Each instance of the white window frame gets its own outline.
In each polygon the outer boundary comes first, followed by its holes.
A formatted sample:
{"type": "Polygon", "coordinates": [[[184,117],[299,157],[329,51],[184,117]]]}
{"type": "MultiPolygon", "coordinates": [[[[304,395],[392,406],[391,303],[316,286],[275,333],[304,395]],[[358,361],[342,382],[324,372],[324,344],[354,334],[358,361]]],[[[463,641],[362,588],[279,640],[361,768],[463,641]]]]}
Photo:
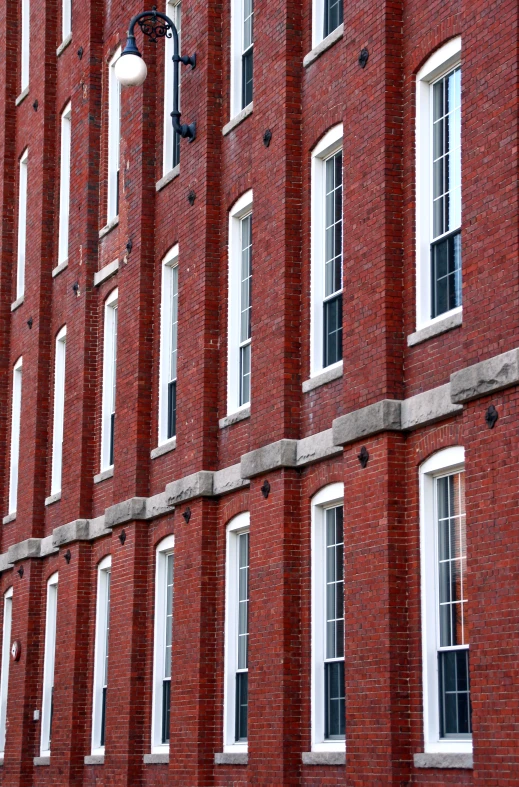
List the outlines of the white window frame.
{"type": "Polygon", "coordinates": [[[51,495],[60,493],[62,484],[62,466],[64,419],[66,352],[66,338],[67,330],[65,325],[56,336],[55,349],[54,397],[52,456],[51,491],[51,495]]]}
{"type": "MultiPolygon", "coordinates": [[[[118,316],[118,289],[114,289],[105,301],[104,318],[103,376],[102,409],[101,461],[101,472],[114,466],[110,462],[110,446],[112,405],[117,372],[117,347],[114,343],[114,323],[118,316]]],[[[115,339],[117,343],[117,331],[116,330],[115,339]]]]}
{"type": "Polygon", "coordinates": [[[9,514],[15,514],[17,510],[17,501],[19,466],[20,429],[21,421],[22,387],[22,377],[23,357],[20,357],[16,362],[13,369],[12,408],[11,432],[10,465],[9,502],[9,514]]]}
{"type": "MultiPolygon", "coordinates": [[[[170,363],[172,348],[172,337],[171,333],[172,321],[172,305],[169,296],[173,269],[177,268],[178,275],[179,246],[177,244],[168,251],[162,262],[162,281],[161,304],[160,337],[159,395],[159,427],[158,442],[159,446],[176,439],[176,436],[169,439],[167,435],[168,423],[168,391],[170,363]]],[[[178,328],[177,330],[177,358],[178,356],[178,328]]]]}
{"type": "Polygon", "coordinates": [[[324,665],[326,658],[325,646],[326,640],[326,604],[325,581],[326,528],[325,515],[326,510],[344,504],[344,483],[337,482],[323,488],[311,499],[311,744],[313,752],[345,752],[346,742],[339,740],[325,740],[325,692],[324,665]]]}
{"type": "Polygon", "coordinates": [[[422,646],[423,681],[424,743],[426,753],[472,753],[472,741],[465,739],[440,738],[438,658],[439,627],[437,599],[438,595],[438,555],[435,486],[435,478],[464,470],[464,447],[454,446],[437,452],[427,459],[420,467],[420,535],[421,569],[422,646]]]}
{"type": "Polygon", "coordinates": [[[11,586],[4,595],[4,611],[3,622],[2,645],[2,656],[0,686],[0,756],[3,757],[5,751],[7,708],[9,675],[11,639],[12,619],[12,609],[13,589],[11,586]]]}
{"type": "Polygon", "coordinates": [[[41,735],[40,748],[40,756],[50,756],[51,740],[52,696],[54,682],[56,635],[58,588],[58,572],[55,572],[49,579],[47,583],[47,597],[45,639],[42,708],[41,735]]]}
{"type": "Polygon", "coordinates": [[[21,92],[25,91],[29,86],[30,54],[30,37],[31,33],[30,16],[30,0],[21,0],[21,17],[20,21],[21,31],[21,92]]]}
{"type": "MultiPolygon", "coordinates": [[[[119,47],[108,63],[108,172],[107,195],[107,225],[117,219],[119,212],[118,208],[117,191],[118,176],[120,165],[120,129],[121,107],[121,87],[115,73],[115,65],[121,54],[121,47],[119,47]]],[[[119,181],[119,190],[122,185],[119,181]]]]}
{"type": "Polygon", "coordinates": [[[230,210],[229,219],[229,268],[228,291],[228,352],[227,385],[227,411],[228,415],[250,408],[250,402],[240,405],[239,401],[240,393],[240,333],[241,273],[241,220],[253,212],[253,193],[251,189],[243,195],[230,210]]]}
{"type": "Polygon", "coordinates": [[[164,674],[165,628],[166,602],[167,564],[167,557],[174,553],[175,540],[172,534],[161,541],[156,549],[155,598],[154,645],[153,680],[152,711],[152,731],[151,735],[152,745],[152,754],[168,753],[170,746],[162,743],[162,720],[163,708],[162,693],[164,674]]]}
{"type": "Polygon", "coordinates": [[[27,225],[28,172],[28,148],[26,148],[21,157],[19,163],[19,184],[18,207],[18,225],[17,248],[16,298],[19,299],[24,295],[25,283],[26,247],[27,225]]]}
{"type": "Polygon", "coordinates": [[[104,755],[105,747],[101,745],[102,705],[103,680],[107,643],[106,633],[107,623],[107,607],[108,577],[111,573],[111,556],[109,555],[99,562],[97,569],[98,578],[97,585],[94,665],[93,698],[92,730],[91,751],[92,755],[104,755]]]}
{"type": "Polygon", "coordinates": [[[417,74],[416,79],[416,324],[417,330],[437,323],[457,313],[462,313],[462,305],[431,319],[431,249],[432,227],[432,135],[431,131],[432,105],[432,83],[461,64],[461,36],[449,41],[431,56],[417,74]]]}
{"type": "MultiPolygon", "coordinates": [[[[326,181],[326,160],[342,149],[343,145],[343,124],[339,124],[328,131],[312,151],[311,156],[311,315],[310,338],[310,377],[314,377],[323,372],[324,353],[323,340],[324,325],[323,314],[323,305],[325,298],[325,261],[326,181]]],[[[326,367],[326,371],[342,367],[343,361],[341,360],[326,367]]]]}
{"type": "MultiPolygon", "coordinates": [[[[173,154],[175,138],[176,133],[173,128],[171,114],[173,110],[173,63],[172,59],[174,52],[174,43],[173,38],[165,38],[165,67],[164,90],[164,117],[163,172],[164,176],[173,170],[173,154]]],[[[169,0],[166,4],[165,12],[173,21],[179,31],[179,21],[181,26],[182,0],[169,0]]],[[[180,32],[179,33],[179,52],[181,47],[180,32]]],[[[179,68],[179,91],[180,89],[180,70],[179,68]]]]}
{"type": "MultiPolygon", "coordinates": [[[[231,64],[230,97],[231,120],[248,107],[242,107],[242,65],[243,43],[244,7],[244,0],[231,0],[231,64]]],[[[252,102],[246,106],[251,106],[252,102]]]]}
{"type": "Polygon", "coordinates": [[[62,43],[72,34],[72,0],[62,0],[62,43]]]}
{"type": "Polygon", "coordinates": [[[60,195],[59,218],[58,259],[58,264],[62,264],[68,260],[69,250],[69,230],[70,196],[71,158],[71,103],[69,102],[61,116],[61,143],[60,166],[60,195]]]}
{"type": "MultiPolygon", "coordinates": [[[[313,0],[312,7],[312,48],[317,47],[324,39],[329,37],[324,35],[324,17],[325,19],[324,8],[325,0],[313,0]]],[[[336,32],[338,28],[336,28],[327,35],[331,36],[336,32]]]]}
{"type": "Polygon", "coordinates": [[[224,739],[224,752],[241,752],[246,753],[248,749],[248,742],[235,742],[236,704],[236,676],[238,661],[238,650],[237,646],[238,634],[238,553],[239,535],[250,531],[250,512],[243,512],[232,519],[227,526],[226,537],[226,567],[225,590],[225,635],[224,658],[224,723],[223,727],[224,739]]]}

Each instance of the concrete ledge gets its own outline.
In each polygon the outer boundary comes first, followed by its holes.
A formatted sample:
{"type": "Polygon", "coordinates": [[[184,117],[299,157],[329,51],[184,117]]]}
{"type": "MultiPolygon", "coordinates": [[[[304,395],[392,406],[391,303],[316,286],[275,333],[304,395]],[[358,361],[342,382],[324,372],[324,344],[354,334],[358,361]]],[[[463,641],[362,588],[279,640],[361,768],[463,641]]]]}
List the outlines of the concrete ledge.
{"type": "Polygon", "coordinates": [[[94,540],[97,538],[102,537],[107,535],[111,535],[111,531],[105,527],[105,517],[106,516],[102,515],[94,519],[89,520],[89,526],[88,530],[89,534],[89,540],[94,540]]]}
{"type": "Polygon", "coordinates": [[[171,483],[166,486],[166,493],[168,500],[168,505],[172,506],[176,504],[200,497],[207,497],[213,495],[213,473],[209,471],[201,471],[199,472],[171,483]]]}
{"type": "Polygon", "coordinates": [[[144,764],[169,764],[169,753],[159,754],[147,754],[143,756],[143,760],[144,764]]]}
{"type": "Polygon", "coordinates": [[[222,495],[250,485],[250,480],[241,478],[241,467],[240,462],[234,465],[214,473],[213,482],[213,494],[216,496],[222,495]]]}
{"type": "Polygon", "coordinates": [[[45,506],[49,506],[56,502],[60,501],[61,499],[61,491],[57,493],[54,493],[56,494],[50,496],[45,499],[45,506]]]}
{"type": "Polygon", "coordinates": [[[216,765],[248,765],[248,752],[229,752],[227,753],[215,753],[214,760],[216,765]]]}
{"type": "Polygon", "coordinates": [[[113,230],[119,223],[119,216],[118,216],[103,227],[99,232],[99,239],[103,238],[113,230]]]}
{"type": "Polygon", "coordinates": [[[229,415],[219,420],[219,428],[223,429],[248,418],[250,418],[251,411],[249,406],[235,413],[229,415]]]}
{"type": "Polygon", "coordinates": [[[68,47],[72,40],[72,34],[70,33],[62,42],[56,51],[56,57],[59,57],[66,48],[68,47]]]}
{"type": "Polygon", "coordinates": [[[519,383],[519,350],[515,349],[508,352],[481,362],[452,374],[450,380],[452,401],[456,403],[464,403],[472,400],[504,389],[519,383]]]}
{"type": "Polygon", "coordinates": [[[327,430],[297,441],[297,467],[305,466],[329,457],[342,455],[343,450],[342,446],[335,445],[333,441],[333,429],[327,430]]]}
{"type": "Polygon", "coordinates": [[[131,521],[146,519],[146,508],[147,498],[143,497],[134,497],[111,506],[106,509],[105,514],[105,528],[111,528],[131,521]]]}
{"type": "Polygon", "coordinates": [[[52,270],[51,275],[53,279],[57,276],[68,267],[68,259],[59,264],[52,270]]]}
{"type": "Polygon", "coordinates": [[[239,125],[249,116],[253,113],[253,101],[248,106],[243,109],[223,127],[222,132],[225,137],[227,135],[239,125]]]}
{"type": "Polygon", "coordinates": [[[34,757],[33,760],[33,765],[37,767],[40,766],[50,766],[50,756],[45,756],[41,757],[34,757]]]}
{"type": "Polygon", "coordinates": [[[42,558],[55,553],[59,551],[58,550],[53,541],[53,535],[51,535],[41,539],[40,550],[39,558],[42,558]]]}
{"type": "Polygon", "coordinates": [[[165,492],[163,492],[146,499],[146,504],[145,519],[149,520],[171,513],[175,510],[175,506],[170,501],[170,496],[165,492]]]}
{"type": "Polygon", "coordinates": [[[54,546],[59,548],[60,546],[77,541],[85,541],[90,539],[89,519],[78,519],[58,527],[53,530],[52,538],[54,546]]]}
{"type": "Polygon", "coordinates": [[[302,392],[306,393],[311,391],[343,376],[343,364],[342,361],[339,365],[331,369],[324,370],[324,371],[314,377],[310,378],[302,383],[302,392]]]}
{"type": "Polygon", "coordinates": [[[104,765],[104,761],[105,759],[104,755],[90,755],[84,757],[84,765],[104,765]]]}
{"type": "Polygon", "coordinates": [[[302,752],[302,761],[304,765],[326,765],[330,766],[345,765],[346,760],[346,756],[345,752],[302,752]]]}
{"type": "Polygon", "coordinates": [[[387,431],[401,431],[401,401],[386,399],[341,417],[333,421],[333,441],[335,445],[346,445],[368,436],[387,431]]]}
{"type": "Polygon", "coordinates": [[[297,440],[285,439],[281,440],[243,455],[241,458],[241,474],[242,478],[251,478],[268,472],[275,469],[287,467],[296,467],[297,463],[297,440]]]}
{"type": "Polygon", "coordinates": [[[9,547],[7,552],[8,560],[11,564],[26,559],[40,557],[41,545],[41,538],[31,538],[13,545],[9,547]]]}
{"type": "Polygon", "coordinates": [[[168,453],[176,448],[176,436],[167,442],[160,446],[154,449],[150,453],[150,457],[152,460],[164,455],[168,453]]]}
{"type": "Polygon", "coordinates": [[[158,181],[155,186],[157,193],[161,190],[173,180],[180,175],[180,166],[179,164],[171,170],[158,181]]]}
{"type": "Polygon", "coordinates": [[[18,96],[15,100],[15,106],[16,106],[20,105],[25,98],[26,98],[29,93],[29,86],[27,86],[18,96]]]}
{"type": "Polygon", "coordinates": [[[2,572],[10,569],[14,567],[13,564],[9,563],[8,558],[7,552],[5,553],[0,554],[0,572],[2,572]]]}
{"type": "Polygon", "coordinates": [[[94,285],[98,286],[112,276],[118,272],[119,266],[119,260],[117,259],[112,262],[106,265],[98,271],[94,273],[94,285]]]}
{"type": "Polygon", "coordinates": [[[306,55],[303,60],[303,65],[305,68],[312,64],[317,59],[328,49],[343,37],[344,29],[344,25],[342,24],[333,31],[306,55]]]}
{"type": "Polygon", "coordinates": [[[453,769],[473,769],[473,754],[447,753],[419,753],[414,755],[414,764],[415,768],[430,768],[453,769]]]}
{"type": "Polygon", "coordinates": [[[11,304],[11,312],[13,312],[19,308],[24,302],[24,295],[22,295],[11,304]]]}
{"type": "Polygon", "coordinates": [[[16,511],[5,516],[2,521],[4,526],[16,520],[17,515],[16,511]]]}
{"type": "Polygon", "coordinates": [[[462,312],[460,311],[454,314],[448,315],[444,318],[428,326],[418,330],[407,337],[407,342],[408,346],[413,346],[458,327],[462,326],[462,312]]]}
{"type": "Polygon", "coordinates": [[[447,384],[414,396],[402,402],[401,413],[402,430],[412,430],[436,422],[463,412],[463,405],[454,404],[451,399],[450,390],[451,385],[447,384]]]}
{"type": "Polygon", "coordinates": [[[95,475],[93,479],[93,483],[96,484],[100,483],[108,479],[113,477],[114,473],[114,468],[112,467],[108,469],[99,473],[99,474],[95,475]]]}

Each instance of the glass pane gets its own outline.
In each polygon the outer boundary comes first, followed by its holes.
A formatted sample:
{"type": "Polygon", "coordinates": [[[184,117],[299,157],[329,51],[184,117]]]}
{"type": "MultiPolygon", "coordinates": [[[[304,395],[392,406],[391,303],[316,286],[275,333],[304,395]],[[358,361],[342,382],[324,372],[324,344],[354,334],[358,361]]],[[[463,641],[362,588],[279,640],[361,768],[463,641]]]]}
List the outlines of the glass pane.
{"type": "Polygon", "coordinates": [[[345,694],[344,671],[344,661],[325,663],[325,739],[340,739],[344,738],[345,732],[345,694]]]}

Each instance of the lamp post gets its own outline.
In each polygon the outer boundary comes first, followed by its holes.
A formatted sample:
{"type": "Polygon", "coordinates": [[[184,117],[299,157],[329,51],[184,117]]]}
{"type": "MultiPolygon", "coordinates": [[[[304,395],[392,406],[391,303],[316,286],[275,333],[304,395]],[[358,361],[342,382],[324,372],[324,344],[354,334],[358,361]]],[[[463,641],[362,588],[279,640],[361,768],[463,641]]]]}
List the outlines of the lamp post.
{"type": "Polygon", "coordinates": [[[131,19],[129,26],[126,45],[115,65],[115,73],[118,80],[123,86],[139,86],[143,84],[147,74],[147,68],[140,52],[136,45],[134,30],[137,23],[141,30],[154,44],[161,38],[173,38],[174,48],[173,60],[174,68],[173,91],[173,110],[171,114],[174,131],[191,142],[196,138],[196,123],[186,124],[180,124],[181,113],[179,109],[179,63],[190,65],[193,70],[196,65],[196,54],[192,56],[180,56],[179,47],[178,32],[174,23],[168,16],[156,10],[155,5],[152,10],[139,13],[131,19]]]}

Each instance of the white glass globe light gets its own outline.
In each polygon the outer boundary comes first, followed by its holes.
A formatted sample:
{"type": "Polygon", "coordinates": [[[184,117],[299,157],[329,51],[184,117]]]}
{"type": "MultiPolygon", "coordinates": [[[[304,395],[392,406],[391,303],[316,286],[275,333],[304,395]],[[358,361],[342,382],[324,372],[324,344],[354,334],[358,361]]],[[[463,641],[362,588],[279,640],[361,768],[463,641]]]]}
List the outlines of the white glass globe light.
{"type": "Polygon", "coordinates": [[[147,67],[142,57],[134,54],[123,54],[117,61],[115,65],[115,74],[119,82],[124,86],[138,86],[142,85],[146,78],[147,74],[147,67]]]}

